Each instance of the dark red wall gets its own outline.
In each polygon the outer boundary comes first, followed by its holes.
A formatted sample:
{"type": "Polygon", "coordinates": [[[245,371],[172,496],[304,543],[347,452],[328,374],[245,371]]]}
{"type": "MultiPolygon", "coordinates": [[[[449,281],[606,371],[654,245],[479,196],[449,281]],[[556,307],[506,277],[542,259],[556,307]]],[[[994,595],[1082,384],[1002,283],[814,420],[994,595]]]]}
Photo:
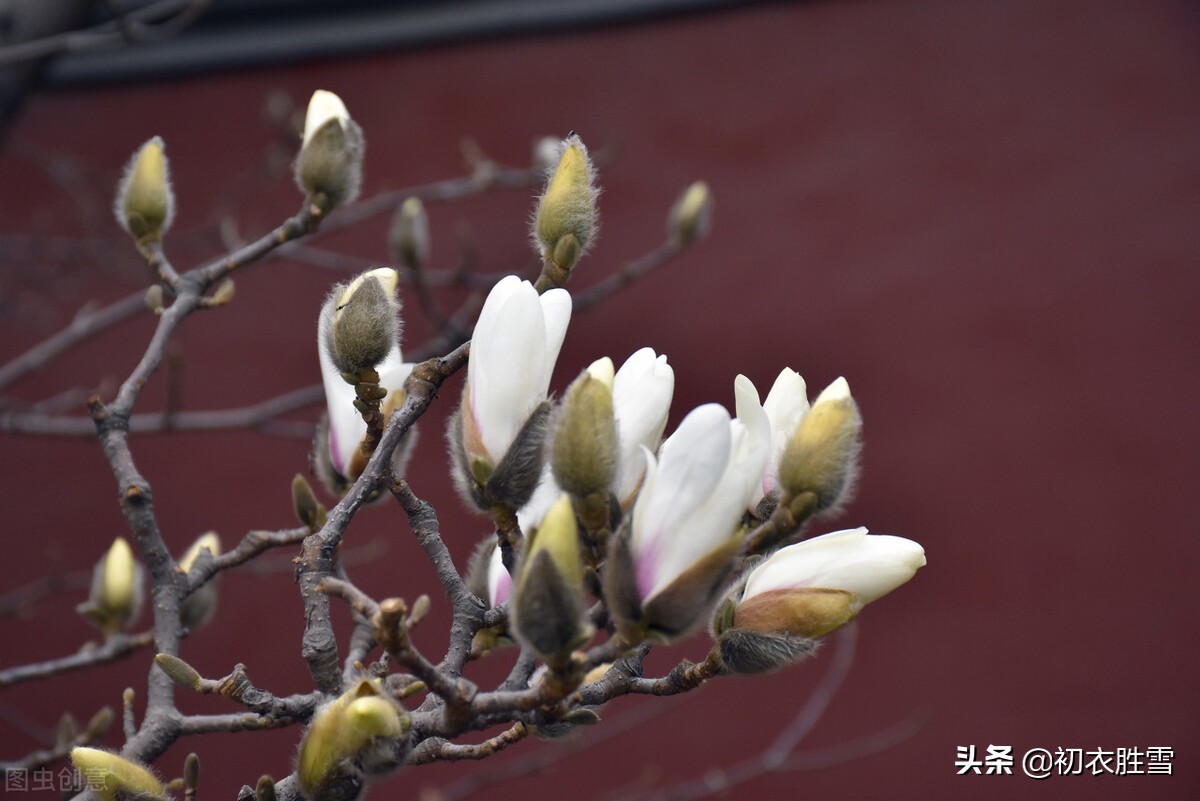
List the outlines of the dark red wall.
{"type": "MultiPolygon", "coordinates": [[[[822,752],[920,715],[926,725],[903,744],[847,764],[762,777],[729,798],[1187,798],[1200,791],[1196,684],[1198,508],[1197,309],[1200,305],[1200,48],[1195,7],[1181,2],[1032,0],[1026,2],[818,3],[768,5],[647,25],[31,98],[0,160],[0,360],[18,353],[63,325],[84,301],[116,299],[145,283],[144,267],[107,220],[109,189],[126,157],[151,134],[165,137],[181,206],[169,247],[180,267],[219,253],[215,209],[233,205],[244,234],[262,232],[299,206],[288,176],[255,177],[272,136],[260,119],[265,94],[281,89],[301,101],[316,87],[338,91],[368,136],[366,192],[442,179],[460,171],[457,139],[469,135],[501,162],[524,164],[534,137],[577,129],[593,147],[620,144],[620,155],[602,170],[603,237],[577,277],[580,289],[660,241],[666,207],[691,179],[706,178],[717,197],[713,235],[702,246],[571,325],[556,387],[594,358],[650,345],[669,355],[679,381],[672,422],[700,401],[732,402],[732,377],[742,371],[764,391],[785,364],[801,371],[814,391],[845,374],[866,417],[865,470],[857,502],[817,531],[858,524],[920,540],[930,561],[911,584],[862,614],[855,670],[803,748],[822,752]],[[1035,748],[1174,748],[1174,776],[955,776],[956,746],[1035,748]],[[60,239],[88,236],[85,253],[60,239]]],[[[496,794],[592,798],[646,777],[675,781],[758,752],[793,715],[832,660],[832,652],[769,679],[715,681],[683,705],[496,794]]],[[[243,405],[317,380],[313,333],[320,298],[336,273],[278,259],[239,274],[234,305],[189,319],[180,334],[185,409],[243,405]]],[[[291,526],[289,478],[307,465],[304,440],[224,433],[136,437],[132,443],[170,545],[179,550],[209,527],[231,541],[250,529],[291,526]]],[[[123,526],[111,477],[94,441],[3,436],[3,587],[9,589],[55,569],[87,569],[123,526]]],[[[259,684],[282,694],[309,688],[298,646],[302,609],[283,554],[272,573],[227,575],[215,624],[186,641],[183,655],[208,676],[222,676],[241,660],[259,684]]],[[[38,745],[21,725],[51,726],[64,707],[81,717],[144,682],[148,653],[117,666],[2,693],[0,755],[9,759],[38,745]]],[[[515,192],[431,209],[438,265],[455,264],[454,225],[470,222],[485,272],[526,269],[529,193],[515,192]]],[[[376,596],[438,591],[396,508],[367,509],[351,528],[346,547],[369,561],[352,572],[376,596]]],[[[168,753],[162,771],[175,772],[187,748],[202,755],[206,798],[227,798],[261,773],[286,774],[298,730],[195,740],[168,753]]],[[[146,315],[94,340],[11,390],[23,401],[127,375],[154,323],[146,315]]],[[[91,634],[71,610],[79,592],[0,621],[1,665],[66,654],[91,634]]],[[[438,504],[453,554],[462,561],[487,526],[462,511],[442,472],[441,422],[460,391],[454,380],[424,426],[414,490],[438,504]]],[[[414,769],[375,792],[399,798],[556,747],[526,742],[493,763],[414,769]]],[[[382,219],[318,243],[378,261],[386,259],[382,219]]],[[[445,603],[419,636],[430,654],[441,650],[445,603]]],[[[183,698],[188,711],[233,712],[220,698],[183,698]]],[[[144,394],[141,410],[160,408],[162,377],[144,394]]],[[[656,701],[616,703],[606,723],[656,701]]],[[[426,330],[409,297],[410,342],[426,330]]],[[[698,658],[708,646],[700,637],[676,653],[698,658]]]]}

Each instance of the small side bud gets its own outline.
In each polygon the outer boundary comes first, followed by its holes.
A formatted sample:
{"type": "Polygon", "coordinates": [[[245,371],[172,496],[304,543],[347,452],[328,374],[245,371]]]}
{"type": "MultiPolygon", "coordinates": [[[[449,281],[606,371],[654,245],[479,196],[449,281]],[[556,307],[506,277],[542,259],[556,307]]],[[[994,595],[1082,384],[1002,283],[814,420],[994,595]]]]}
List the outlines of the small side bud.
{"type": "Polygon", "coordinates": [[[272,777],[268,775],[262,775],[257,783],[254,793],[255,801],[276,801],[277,797],[275,787],[275,783],[272,777]]]}
{"type": "Polygon", "coordinates": [[[697,180],[684,190],[672,208],[668,218],[668,232],[680,246],[685,246],[705,237],[710,229],[713,204],[712,196],[707,183],[697,180]]]}
{"type": "Polygon", "coordinates": [[[389,250],[395,261],[415,270],[421,269],[428,261],[430,250],[430,237],[428,216],[420,199],[414,196],[406,199],[397,210],[389,230],[389,250]]]}
{"type": "Polygon", "coordinates": [[[236,289],[235,284],[232,278],[226,277],[218,286],[211,297],[210,306],[217,306],[224,305],[232,301],[236,293],[236,289]]]}
{"type": "Polygon", "coordinates": [[[78,611],[96,625],[107,635],[124,630],[139,615],[144,595],[142,567],[135,560],[129,543],[119,536],[95,567],[89,600],[77,607],[78,611]]]}
{"type": "Polygon", "coordinates": [[[612,392],[614,369],[611,359],[605,357],[587,368],[569,387],[563,400],[555,427],[551,449],[551,463],[555,479],[561,488],[579,497],[608,492],[615,481],[619,450],[612,392]]]}
{"type": "Polygon", "coordinates": [[[298,186],[315,202],[320,195],[324,197],[327,211],[337,205],[353,201],[358,195],[361,187],[364,144],[361,129],[350,117],[344,103],[336,94],[318,89],[313,95],[308,106],[301,149],[295,164],[295,175],[298,186]]]}
{"type": "Polygon", "coordinates": [[[58,750],[64,750],[73,745],[79,733],[78,724],[74,717],[69,712],[65,712],[60,719],[55,734],[55,748],[58,750]]]}
{"type": "Polygon", "coordinates": [[[534,222],[534,245],[544,259],[552,261],[568,271],[586,251],[594,238],[598,225],[596,203],[599,191],[595,184],[595,170],[585,146],[579,136],[572,133],[559,144],[556,165],[537,204],[534,222]],[[561,253],[559,247],[567,236],[572,236],[576,242],[564,244],[561,253]],[[559,263],[556,257],[561,257],[570,264],[559,263]]]}
{"type": "Polygon", "coordinates": [[[321,329],[325,332],[324,347],[335,367],[342,373],[355,375],[378,366],[398,342],[400,323],[399,313],[400,305],[395,295],[398,279],[396,271],[391,268],[379,268],[362,273],[347,284],[339,284],[334,286],[323,307],[321,329]]]}
{"type": "Polygon", "coordinates": [[[164,292],[161,284],[152,284],[147,290],[144,297],[144,303],[147,309],[157,316],[162,314],[164,307],[164,292]]]}
{"type": "Polygon", "coordinates": [[[408,625],[413,626],[420,622],[431,610],[432,604],[430,597],[426,594],[421,594],[414,602],[408,618],[408,625]]]}
{"type": "Polygon", "coordinates": [[[185,760],[183,774],[184,785],[190,797],[195,797],[195,792],[198,786],[200,771],[200,760],[197,754],[193,752],[188,754],[185,760]]]}
{"type": "Polygon", "coordinates": [[[778,474],[779,484],[794,497],[808,491],[817,496],[816,513],[832,511],[850,496],[857,475],[862,425],[861,416],[845,379],[838,378],[820,394],[786,446],[780,461],[778,474]]]}
{"type": "MultiPolygon", "coordinates": [[[[215,613],[218,597],[218,576],[214,576],[184,599],[180,608],[180,620],[187,629],[193,630],[208,622],[215,613]]],[[[178,564],[180,570],[185,573],[189,572],[201,555],[206,550],[211,558],[221,554],[221,542],[216,532],[210,531],[200,536],[189,548],[178,564]]]]}
{"type": "Polygon", "coordinates": [[[104,801],[115,801],[119,796],[146,796],[156,798],[164,798],[167,792],[161,782],[145,767],[104,750],[87,747],[77,747],[71,750],[71,759],[80,775],[92,790],[104,801]]]}
{"type": "Polygon", "coordinates": [[[570,654],[591,636],[592,630],[584,618],[582,561],[578,532],[570,496],[563,494],[550,508],[539,527],[528,536],[510,602],[511,628],[519,639],[553,668],[565,667],[570,661],[570,654]]]}
{"type": "Polygon", "coordinates": [[[158,653],[155,658],[156,665],[174,681],[177,685],[194,691],[199,690],[202,682],[202,676],[192,666],[177,656],[164,653],[158,653]]]}
{"type": "Polygon", "coordinates": [[[296,473],[292,483],[292,494],[293,508],[299,522],[314,533],[323,527],[327,518],[327,512],[323,505],[319,503],[311,486],[302,474],[296,473]]]}
{"type": "Polygon", "coordinates": [[[173,219],[175,202],[170,183],[168,162],[165,155],[163,139],[156,136],[146,142],[132,157],[119,184],[114,205],[114,212],[118,223],[142,245],[160,241],[170,226],[173,219]]]}
{"type": "Polygon", "coordinates": [[[89,721],[85,729],[85,734],[89,740],[94,741],[103,737],[111,726],[115,719],[115,713],[111,707],[105,706],[96,712],[89,721]]]}

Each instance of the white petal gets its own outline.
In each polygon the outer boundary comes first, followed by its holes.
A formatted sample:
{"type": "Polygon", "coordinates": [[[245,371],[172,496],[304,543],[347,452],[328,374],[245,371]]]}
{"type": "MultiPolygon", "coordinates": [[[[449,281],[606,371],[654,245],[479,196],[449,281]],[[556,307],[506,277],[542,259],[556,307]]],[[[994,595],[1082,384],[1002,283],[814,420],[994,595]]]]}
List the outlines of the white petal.
{"type": "Polygon", "coordinates": [[[772,451],[764,472],[763,483],[764,494],[771,492],[776,488],[778,465],[784,450],[810,408],[805,381],[797,372],[785,367],[775,381],[763,405],[771,425],[772,439],[772,451]]]}
{"type": "Polygon", "coordinates": [[[642,348],[629,357],[613,378],[613,400],[620,452],[620,463],[615,492],[620,502],[627,503],[641,480],[645,462],[641,450],[644,447],[656,452],[667,421],[674,385],[674,373],[664,356],[656,356],[651,348],[642,348]]]}
{"type": "Polygon", "coordinates": [[[349,120],[349,114],[343,102],[339,96],[326,90],[316,90],[312,96],[307,108],[302,146],[308,143],[313,134],[318,130],[330,119],[338,119],[345,127],[345,122],[349,120]]]}
{"type": "Polygon", "coordinates": [[[544,321],[546,359],[542,390],[543,395],[548,391],[552,373],[567,331],[572,311],[572,300],[570,294],[564,289],[556,288],[547,291],[539,297],[544,321]]]}
{"type": "Polygon", "coordinates": [[[484,446],[497,463],[506,452],[529,415],[544,397],[548,378],[545,325],[536,291],[528,282],[521,282],[511,275],[497,283],[484,305],[473,338],[468,370],[474,415],[479,425],[484,446]]]}
{"type": "Polygon", "coordinates": [[[489,601],[492,607],[496,607],[506,602],[511,592],[512,582],[511,577],[503,563],[502,553],[499,547],[492,549],[492,555],[489,561],[488,572],[488,585],[489,601]]]}
{"type": "MultiPolygon", "coordinates": [[[[326,400],[329,425],[329,455],[334,468],[344,476],[351,458],[366,432],[366,424],[353,404],[356,397],[354,388],[344,380],[328,356],[324,344],[330,316],[323,313],[319,319],[318,328],[318,354],[326,400]]],[[[335,303],[337,299],[331,298],[326,303],[335,303]]]]}
{"type": "Polygon", "coordinates": [[[783,548],[761,564],[749,575],[743,599],[771,590],[804,587],[847,590],[856,596],[855,610],[881,597],[909,580],[926,561],[922,547],[914,541],[891,535],[867,535],[867,528],[858,528],[824,535],[783,548]]]}
{"type": "Polygon", "coordinates": [[[735,405],[737,417],[744,429],[733,452],[731,466],[735,472],[730,479],[737,482],[746,498],[746,507],[754,509],[765,494],[763,480],[772,448],[770,423],[765,411],[759,401],[757,390],[749,379],[739,374],[735,380],[735,405]]]}
{"type": "Polygon", "coordinates": [[[540,525],[550,507],[556,502],[563,492],[554,479],[551,466],[547,463],[543,468],[538,485],[533,494],[523,507],[517,512],[518,522],[522,531],[526,534],[540,525]]]}
{"type": "MultiPolygon", "coordinates": [[[[740,498],[731,499],[718,493],[718,485],[729,464],[730,430],[728,412],[718,404],[706,404],[695,409],[684,418],[676,432],[663,444],[656,470],[648,464],[646,482],[634,506],[632,544],[635,561],[654,562],[653,581],[648,581],[639,568],[639,588],[643,590],[644,601],[713,549],[714,531],[723,530],[728,514],[714,514],[714,509],[726,506],[736,509],[735,517],[740,517],[744,500],[740,498]]],[[[727,538],[733,531],[724,528],[723,536],[727,538]]]]}

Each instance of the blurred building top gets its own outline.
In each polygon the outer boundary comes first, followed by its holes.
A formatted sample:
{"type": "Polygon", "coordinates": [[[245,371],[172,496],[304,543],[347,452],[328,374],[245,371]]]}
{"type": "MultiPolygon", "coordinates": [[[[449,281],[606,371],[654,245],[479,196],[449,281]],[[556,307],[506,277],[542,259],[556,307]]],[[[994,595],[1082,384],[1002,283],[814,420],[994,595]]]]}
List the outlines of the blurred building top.
{"type": "Polygon", "coordinates": [[[92,1],[90,28],[106,25],[117,33],[108,45],[71,49],[48,65],[45,83],[60,86],[195,74],[199,72],[292,62],[297,60],[418,47],[457,41],[513,35],[542,33],[567,28],[638,21],[694,10],[744,4],[729,0],[258,0],[140,0],[120,4],[92,1]],[[156,6],[180,14],[202,10],[193,22],[175,35],[168,35],[172,14],[159,24],[165,29],[158,35],[151,23],[146,26],[147,35],[129,46],[121,36],[110,7],[116,5],[127,13],[151,13],[156,6]]]}

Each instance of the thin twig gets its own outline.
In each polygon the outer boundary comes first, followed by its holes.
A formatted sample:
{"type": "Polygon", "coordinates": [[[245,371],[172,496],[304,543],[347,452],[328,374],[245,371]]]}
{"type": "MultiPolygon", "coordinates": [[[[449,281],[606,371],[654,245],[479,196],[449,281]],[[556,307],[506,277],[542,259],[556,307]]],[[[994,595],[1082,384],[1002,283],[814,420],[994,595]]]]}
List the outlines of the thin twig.
{"type": "Polygon", "coordinates": [[[44,679],[68,672],[115,661],[137,650],[150,646],[154,641],[153,631],[147,631],[132,635],[117,633],[112,635],[100,646],[87,647],[72,655],[37,663],[13,667],[0,671],[0,687],[5,687],[26,681],[44,679]]]}

